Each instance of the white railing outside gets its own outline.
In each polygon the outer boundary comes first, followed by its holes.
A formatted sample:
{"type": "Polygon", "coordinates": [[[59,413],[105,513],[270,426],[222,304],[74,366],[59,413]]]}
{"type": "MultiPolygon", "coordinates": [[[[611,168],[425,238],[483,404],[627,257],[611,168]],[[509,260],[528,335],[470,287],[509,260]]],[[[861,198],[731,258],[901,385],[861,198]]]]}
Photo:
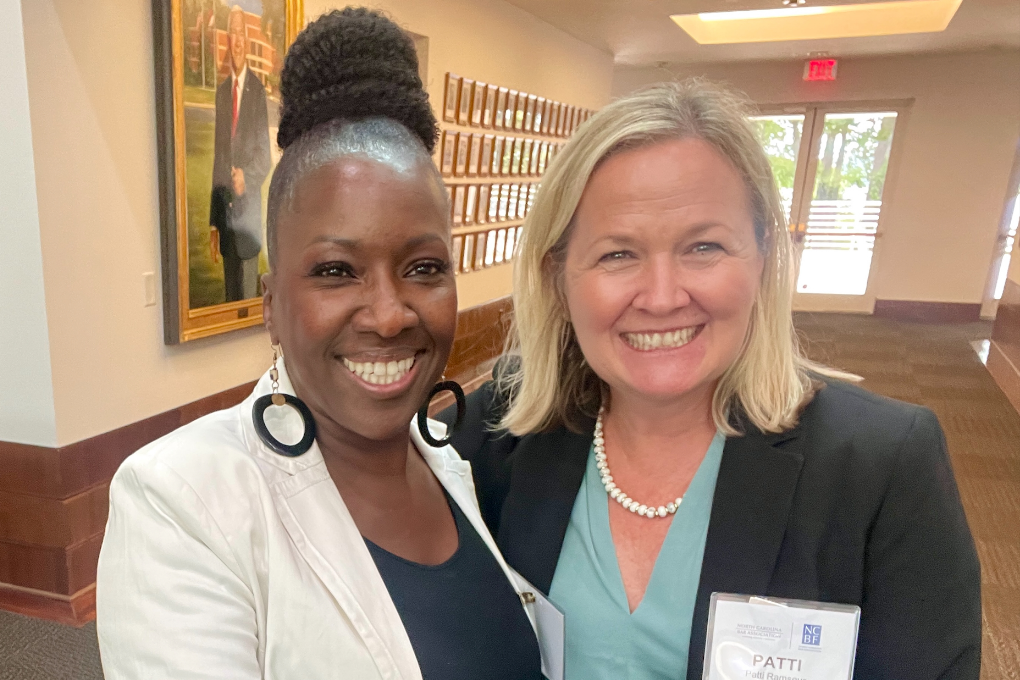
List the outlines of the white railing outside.
{"type": "Polygon", "coordinates": [[[801,293],[863,295],[866,289],[882,202],[878,200],[813,200],[810,207],[796,291],[801,293]]]}

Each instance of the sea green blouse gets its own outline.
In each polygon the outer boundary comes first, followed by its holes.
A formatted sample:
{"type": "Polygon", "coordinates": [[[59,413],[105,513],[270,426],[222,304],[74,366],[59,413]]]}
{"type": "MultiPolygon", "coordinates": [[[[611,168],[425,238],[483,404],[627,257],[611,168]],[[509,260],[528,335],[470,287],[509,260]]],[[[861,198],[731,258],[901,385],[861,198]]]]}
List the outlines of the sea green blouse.
{"type": "Polygon", "coordinates": [[[564,612],[566,631],[565,672],[567,680],[682,680],[686,677],[692,620],[715,487],[725,441],[724,433],[717,432],[672,521],[655,563],[643,600],[634,612],[630,613],[609,525],[608,498],[595,465],[594,452],[590,452],[583,482],[576,498],[550,590],[550,600],[564,612]]]}

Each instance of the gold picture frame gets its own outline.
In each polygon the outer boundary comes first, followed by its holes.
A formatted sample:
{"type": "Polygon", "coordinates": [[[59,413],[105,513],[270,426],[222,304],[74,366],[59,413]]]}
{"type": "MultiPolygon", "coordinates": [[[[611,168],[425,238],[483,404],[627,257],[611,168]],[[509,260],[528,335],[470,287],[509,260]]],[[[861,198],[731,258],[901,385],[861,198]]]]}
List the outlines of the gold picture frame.
{"type": "Polygon", "coordinates": [[[506,110],[509,91],[507,88],[501,87],[498,90],[497,100],[493,124],[496,129],[504,129],[504,124],[505,110],[506,110]]]}
{"type": "Polygon", "coordinates": [[[516,116],[516,108],[519,94],[517,90],[510,89],[508,93],[505,112],[504,113],[504,120],[503,127],[507,130],[513,130],[516,116]]]}
{"type": "Polygon", "coordinates": [[[516,141],[514,137],[506,137],[504,142],[500,174],[503,176],[509,176],[511,172],[512,163],[515,144],[516,141]]]}
{"type": "Polygon", "coordinates": [[[505,137],[501,135],[496,135],[493,140],[492,157],[490,172],[490,176],[497,177],[502,175],[502,164],[503,152],[505,141],[505,137]]]}
{"type": "Polygon", "coordinates": [[[488,220],[491,185],[487,184],[479,185],[478,196],[478,202],[476,223],[481,224],[486,224],[488,220]]]}
{"type": "Polygon", "coordinates": [[[482,138],[479,161],[478,174],[481,178],[489,176],[491,167],[494,138],[494,135],[486,134],[482,138]]]}
{"type": "Polygon", "coordinates": [[[464,236],[456,236],[452,238],[451,251],[451,259],[453,266],[454,274],[459,274],[461,269],[461,262],[464,236]]]}
{"type": "Polygon", "coordinates": [[[171,0],[152,0],[158,162],[164,343],[174,345],[263,323],[259,277],[268,267],[265,250],[264,199],[279,152],[274,142],[278,118],[279,79],[285,52],[304,25],[303,0],[263,0],[260,14],[237,7],[223,12],[203,14],[203,4],[171,0]],[[243,86],[240,111],[232,122],[232,86],[236,82],[243,86]],[[235,157],[239,147],[246,156],[243,161],[235,157]],[[230,51],[241,40],[244,50],[230,51]],[[242,143],[235,142],[235,134],[245,136],[242,143]]]}
{"type": "Polygon", "coordinates": [[[443,131],[442,136],[441,149],[441,163],[440,168],[442,176],[447,177],[452,176],[453,172],[456,154],[456,143],[457,133],[449,131],[443,131]]]}
{"type": "Polygon", "coordinates": [[[467,169],[471,133],[456,133],[457,140],[456,147],[456,155],[454,171],[454,176],[459,177],[465,176],[467,169]]]}
{"type": "Polygon", "coordinates": [[[487,244],[487,232],[476,234],[475,251],[475,256],[473,266],[474,270],[482,270],[485,266],[485,255],[487,244]]]}
{"type": "Polygon", "coordinates": [[[485,101],[487,85],[481,82],[475,82],[472,89],[472,101],[470,117],[470,125],[474,127],[480,127],[482,123],[482,118],[485,101]]]}
{"type": "Polygon", "coordinates": [[[469,234],[464,236],[464,242],[462,258],[460,265],[460,271],[463,273],[467,273],[472,271],[473,267],[475,238],[475,234],[469,234]]]}
{"type": "Polygon", "coordinates": [[[479,134],[473,134],[471,136],[467,174],[470,178],[479,176],[483,135],[479,134]]]}
{"type": "Polygon", "coordinates": [[[465,185],[458,185],[453,188],[452,213],[451,217],[453,226],[462,226],[464,223],[465,189],[465,185]]]}
{"type": "Polygon", "coordinates": [[[448,72],[446,77],[443,116],[443,120],[447,122],[456,122],[459,105],[459,99],[461,88],[462,78],[452,73],[448,72]]]}
{"type": "Polygon", "coordinates": [[[483,110],[482,123],[482,127],[490,130],[493,126],[493,120],[495,113],[498,90],[498,86],[489,84],[486,90],[486,96],[485,105],[483,110]]]}
{"type": "Polygon", "coordinates": [[[460,90],[461,90],[456,120],[457,125],[468,126],[470,123],[470,111],[472,99],[471,94],[474,82],[473,79],[463,78],[460,90]]]}
{"type": "Polygon", "coordinates": [[[478,186],[473,184],[467,186],[466,193],[463,223],[466,227],[474,224],[477,207],[478,191],[478,186]]]}

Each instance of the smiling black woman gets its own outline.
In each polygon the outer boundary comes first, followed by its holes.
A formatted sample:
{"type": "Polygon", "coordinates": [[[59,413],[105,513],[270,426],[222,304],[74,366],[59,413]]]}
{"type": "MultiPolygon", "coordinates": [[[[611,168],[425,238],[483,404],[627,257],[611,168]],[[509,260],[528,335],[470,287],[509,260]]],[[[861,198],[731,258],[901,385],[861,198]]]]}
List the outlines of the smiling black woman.
{"type": "Polygon", "coordinates": [[[421,83],[413,44],[397,25],[366,9],[330,12],[308,26],[289,51],[281,79],[282,111],[278,142],[284,152],[270,186],[267,223],[270,270],[263,280],[265,320],[274,349],[274,364],[242,405],[205,417],[144,448],[126,460],[111,485],[111,513],[100,561],[97,591],[98,631],[106,678],[364,678],[536,680],[542,676],[533,618],[481,518],[470,482],[470,468],[443,440],[445,428],[418,415],[436,389],[456,331],[457,297],[450,259],[449,200],[430,155],[436,140],[436,122],[421,83]]]}

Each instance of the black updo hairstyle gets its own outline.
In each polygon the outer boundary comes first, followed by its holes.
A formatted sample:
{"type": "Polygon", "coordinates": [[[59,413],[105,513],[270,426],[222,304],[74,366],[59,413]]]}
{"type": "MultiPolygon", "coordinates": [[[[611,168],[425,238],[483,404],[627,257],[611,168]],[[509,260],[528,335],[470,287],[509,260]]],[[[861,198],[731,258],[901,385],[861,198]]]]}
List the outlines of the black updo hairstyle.
{"type": "Polygon", "coordinates": [[[375,117],[388,118],[402,124],[417,136],[431,155],[438,137],[438,125],[418,72],[418,59],[412,39],[390,19],[368,8],[347,8],[326,13],[311,23],[301,32],[288,50],[282,72],[280,88],[282,102],[277,144],[284,150],[301,135],[319,124],[338,119],[354,121],[375,117]]]}
{"type": "Polygon", "coordinates": [[[443,181],[431,158],[438,136],[438,125],[418,71],[418,59],[412,39],[392,20],[370,9],[350,7],[329,12],[309,24],[297,37],[287,52],[281,76],[281,113],[276,143],[284,152],[271,181],[267,205],[267,239],[271,266],[275,259],[276,225],[280,210],[291,202],[297,180],[313,169],[347,155],[361,154],[401,167],[426,163],[440,191],[443,181]]]}

